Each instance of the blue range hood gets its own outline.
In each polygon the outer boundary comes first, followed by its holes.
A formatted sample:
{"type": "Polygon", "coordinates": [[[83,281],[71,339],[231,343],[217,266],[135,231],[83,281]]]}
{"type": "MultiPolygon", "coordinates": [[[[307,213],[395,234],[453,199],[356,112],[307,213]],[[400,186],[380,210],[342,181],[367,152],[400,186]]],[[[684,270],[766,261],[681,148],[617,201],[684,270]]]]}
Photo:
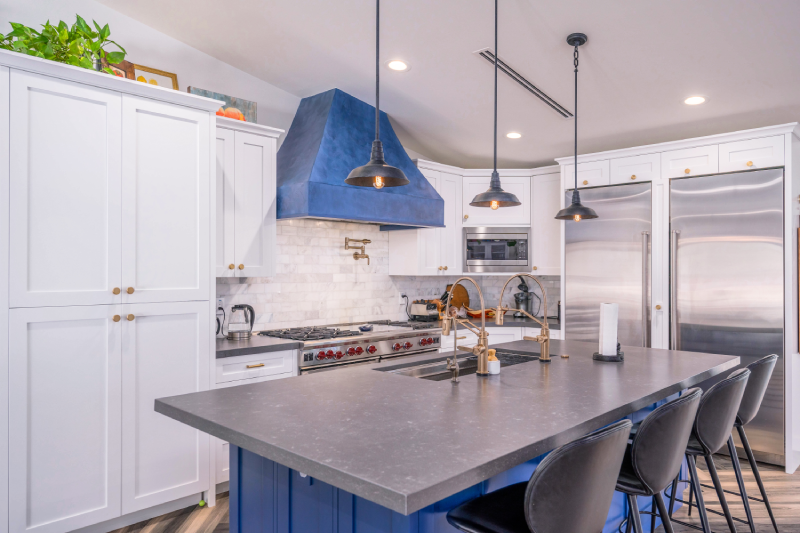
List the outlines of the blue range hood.
{"type": "Polygon", "coordinates": [[[366,164],[369,158],[374,137],[375,108],[338,89],[334,89],[302,100],[286,138],[277,154],[277,218],[318,218],[407,227],[444,227],[444,201],[412,162],[394,132],[387,115],[381,111],[380,118],[381,139],[387,163],[401,169],[411,182],[406,186],[378,189],[348,185],[343,182],[353,168],[366,164]]]}

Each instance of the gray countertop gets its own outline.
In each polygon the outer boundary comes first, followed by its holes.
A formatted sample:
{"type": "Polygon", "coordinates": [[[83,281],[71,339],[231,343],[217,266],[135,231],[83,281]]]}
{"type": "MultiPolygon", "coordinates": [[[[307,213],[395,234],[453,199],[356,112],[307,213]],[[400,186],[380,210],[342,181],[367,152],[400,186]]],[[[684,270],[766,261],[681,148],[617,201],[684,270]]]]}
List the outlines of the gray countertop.
{"type": "MultiPolygon", "coordinates": [[[[534,361],[504,368],[499,376],[462,376],[459,384],[429,381],[375,370],[399,365],[386,362],[155,400],[156,411],[296,470],[401,513],[410,514],[672,394],[737,366],[739,357],[625,346],[625,363],[602,363],[591,360],[596,343],[552,340],[553,361],[547,364],[534,361]],[[557,357],[568,352],[568,360],[557,357]]],[[[538,343],[519,341],[494,346],[529,353],[538,352],[538,343]]],[[[403,358],[403,367],[413,360],[428,361],[443,358],[440,354],[403,358]]]]}
{"type": "Polygon", "coordinates": [[[216,338],[216,358],[222,358],[277,351],[301,349],[303,347],[303,343],[299,341],[270,337],[260,336],[253,333],[250,339],[237,341],[232,341],[225,338],[216,338]]]}

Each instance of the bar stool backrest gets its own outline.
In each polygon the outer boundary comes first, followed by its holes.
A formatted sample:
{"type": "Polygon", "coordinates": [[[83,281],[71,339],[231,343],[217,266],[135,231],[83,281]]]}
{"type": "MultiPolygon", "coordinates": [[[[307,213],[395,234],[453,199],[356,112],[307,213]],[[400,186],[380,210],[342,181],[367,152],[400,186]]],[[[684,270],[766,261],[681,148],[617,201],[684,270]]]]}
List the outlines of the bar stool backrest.
{"type": "Polygon", "coordinates": [[[650,491],[654,494],[666,488],[678,474],[701,399],[702,393],[701,388],[692,388],[679,397],[657,408],[643,420],[632,443],[631,452],[631,460],[635,473],[650,491]]]}
{"type": "Polygon", "coordinates": [[[755,417],[758,412],[775,366],[779,355],[773,354],[762,358],[746,367],[751,372],[737,415],[736,423],[739,425],[746,425],[755,417]]]}
{"type": "Polygon", "coordinates": [[[710,454],[716,453],[726,442],[731,433],[750,373],[749,369],[743,368],[733,372],[725,379],[715,384],[702,396],[695,421],[694,432],[705,453],[710,454]]]}
{"type": "Polygon", "coordinates": [[[622,420],[569,443],[553,451],[539,464],[528,483],[525,495],[525,513],[527,524],[533,533],[601,533],[605,523],[616,484],[631,427],[630,420],[622,420]]]}

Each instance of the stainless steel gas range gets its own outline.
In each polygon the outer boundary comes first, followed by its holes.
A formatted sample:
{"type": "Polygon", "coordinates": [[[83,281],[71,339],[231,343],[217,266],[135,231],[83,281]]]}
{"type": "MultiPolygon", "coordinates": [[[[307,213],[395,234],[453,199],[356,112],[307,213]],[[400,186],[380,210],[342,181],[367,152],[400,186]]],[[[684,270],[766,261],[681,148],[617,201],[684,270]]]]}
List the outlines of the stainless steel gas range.
{"type": "Polygon", "coordinates": [[[300,352],[298,364],[300,373],[302,374],[360,364],[374,363],[386,359],[438,351],[441,344],[441,329],[430,323],[408,322],[374,321],[374,322],[334,327],[321,326],[263,331],[259,335],[303,341],[304,345],[300,352]],[[372,331],[361,331],[359,326],[372,326],[372,331]]]}

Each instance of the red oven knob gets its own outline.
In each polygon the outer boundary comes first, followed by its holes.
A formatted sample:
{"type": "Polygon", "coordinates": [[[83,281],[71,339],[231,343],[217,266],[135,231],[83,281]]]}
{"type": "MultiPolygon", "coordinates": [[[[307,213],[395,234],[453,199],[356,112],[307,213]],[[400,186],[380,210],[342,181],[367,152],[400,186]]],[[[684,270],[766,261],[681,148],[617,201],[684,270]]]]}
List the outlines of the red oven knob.
{"type": "Polygon", "coordinates": [[[428,337],[430,338],[427,338],[427,344],[430,345],[434,342],[432,338],[428,337]]]}
{"type": "Polygon", "coordinates": [[[419,344],[422,346],[427,346],[428,344],[428,340],[425,338],[423,338],[419,340],[419,344]]]}
{"type": "Polygon", "coordinates": [[[405,342],[403,346],[404,349],[407,350],[411,348],[412,347],[412,343],[408,342],[405,342]]]}
{"type": "Polygon", "coordinates": [[[367,349],[367,350],[370,354],[374,354],[377,350],[377,349],[374,345],[370,345],[367,349]]]}
{"type": "Polygon", "coordinates": [[[347,351],[348,356],[353,356],[356,354],[356,350],[354,347],[350,347],[347,351]]]}
{"type": "Polygon", "coordinates": [[[361,355],[364,351],[365,350],[361,347],[359,346],[355,348],[355,351],[357,355],[361,355]]]}
{"type": "Polygon", "coordinates": [[[335,353],[335,357],[337,360],[341,359],[344,355],[345,354],[341,351],[336,351],[335,353]]]}
{"type": "Polygon", "coordinates": [[[326,353],[326,358],[329,359],[333,359],[334,355],[334,353],[332,350],[328,350],[326,353]]]}
{"type": "Polygon", "coordinates": [[[324,350],[322,351],[321,351],[316,354],[316,358],[317,360],[321,360],[325,359],[326,355],[324,350]]]}
{"type": "Polygon", "coordinates": [[[392,350],[394,351],[398,351],[401,349],[401,345],[399,343],[395,343],[394,345],[393,343],[392,350]]]}

